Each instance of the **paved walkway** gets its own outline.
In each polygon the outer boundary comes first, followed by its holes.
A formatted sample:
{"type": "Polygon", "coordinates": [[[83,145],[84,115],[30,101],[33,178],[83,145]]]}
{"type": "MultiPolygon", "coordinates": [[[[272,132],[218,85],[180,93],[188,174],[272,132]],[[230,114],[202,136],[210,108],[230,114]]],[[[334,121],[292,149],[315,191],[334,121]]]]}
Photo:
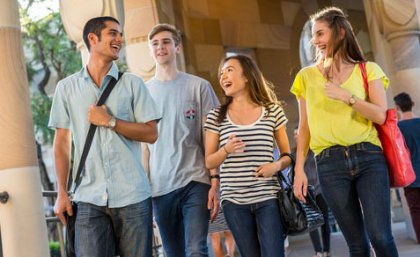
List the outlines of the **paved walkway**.
{"type": "MultiPolygon", "coordinates": [[[[404,222],[393,223],[393,234],[396,242],[400,257],[420,257],[420,244],[418,244],[407,236],[406,230],[404,222]]],[[[302,236],[291,238],[289,246],[287,250],[287,257],[312,257],[314,253],[310,239],[308,235],[304,235],[306,236],[302,236]]],[[[332,233],[331,238],[331,252],[333,257],[348,257],[348,249],[341,233],[332,233]]]]}

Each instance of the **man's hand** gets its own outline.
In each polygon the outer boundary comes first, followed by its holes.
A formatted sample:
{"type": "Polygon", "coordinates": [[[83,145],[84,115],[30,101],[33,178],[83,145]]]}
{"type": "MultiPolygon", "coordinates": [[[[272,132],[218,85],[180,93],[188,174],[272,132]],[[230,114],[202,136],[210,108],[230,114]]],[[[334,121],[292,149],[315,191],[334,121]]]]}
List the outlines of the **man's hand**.
{"type": "Polygon", "coordinates": [[[98,106],[94,105],[92,105],[89,107],[88,114],[88,118],[89,122],[97,126],[100,126],[107,127],[109,122],[111,118],[111,115],[108,113],[107,108],[105,105],[98,106]]]}
{"type": "Polygon", "coordinates": [[[70,200],[66,193],[62,193],[64,194],[59,194],[56,200],[54,208],[54,212],[55,214],[64,225],[66,225],[65,212],[66,214],[66,215],[73,216],[72,208],[70,200]]]}
{"type": "Polygon", "coordinates": [[[212,181],[212,185],[209,191],[208,196],[208,209],[212,211],[210,215],[210,222],[213,222],[217,215],[219,208],[219,201],[218,194],[219,186],[219,182],[217,179],[213,179],[215,182],[212,181]]]}

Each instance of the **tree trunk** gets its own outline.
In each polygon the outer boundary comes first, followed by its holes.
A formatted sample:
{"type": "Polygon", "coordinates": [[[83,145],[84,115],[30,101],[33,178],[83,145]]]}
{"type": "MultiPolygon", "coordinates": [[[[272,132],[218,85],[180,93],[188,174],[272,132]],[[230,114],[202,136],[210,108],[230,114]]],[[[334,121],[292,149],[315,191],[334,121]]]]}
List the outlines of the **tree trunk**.
{"type": "MultiPolygon", "coordinates": [[[[45,192],[46,191],[53,191],[55,190],[54,186],[49,177],[48,174],[45,163],[43,159],[42,152],[42,148],[41,144],[37,141],[36,140],[37,151],[37,155],[40,172],[42,185],[45,192]]],[[[50,197],[49,198],[49,204],[52,205],[54,204],[54,199],[50,197]]]]}

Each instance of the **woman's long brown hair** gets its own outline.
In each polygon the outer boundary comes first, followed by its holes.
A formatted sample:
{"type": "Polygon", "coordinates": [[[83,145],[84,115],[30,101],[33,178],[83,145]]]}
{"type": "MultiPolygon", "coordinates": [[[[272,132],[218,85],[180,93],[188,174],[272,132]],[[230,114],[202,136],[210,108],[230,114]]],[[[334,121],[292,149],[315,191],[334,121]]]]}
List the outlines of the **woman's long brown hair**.
{"type": "MultiPolygon", "coordinates": [[[[352,27],[346,16],[343,11],[339,8],[335,7],[327,7],[314,14],[310,18],[313,25],[316,21],[321,21],[325,22],[332,31],[331,40],[332,49],[326,54],[325,58],[332,58],[334,63],[337,57],[343,59],[344,62],[356,64],[355,63],[365,62],[366,60],[364,56],[360,46],[356,38],[352,27]],[[340,35],[340,33],[341,28],[345,31],[343,39],[340,35]]],[[[318,49],[316,54],[317,64],[324,60],[318,49]]],[[[325,75],[329,73],[329,69],[334,65],[332,65],[325,70],[326,74],[325,75]]]]}
{"type": "MultiPolygon", "coordinates": [[[[228,61],[233,59],[238,60],[241,66],[243,71],[243,75],[248,79],[247,86],[249,90],[251,99],[255,104],[268,108],[270,105],[279,103],[277,97],[275,93],[273,84],[265,79],[260,70],[254,61],[249,57],[245,55],[235,55],[233,56],[227,57],[222,60],[219,66],[219,81],[220,81],[222,66],[228,61]]],[[[232,101],[232,97],[226,95],[224,102],[221,106],[217,121],[220,124],[225,118],[227,113],[228,107],[232,101]]]]}

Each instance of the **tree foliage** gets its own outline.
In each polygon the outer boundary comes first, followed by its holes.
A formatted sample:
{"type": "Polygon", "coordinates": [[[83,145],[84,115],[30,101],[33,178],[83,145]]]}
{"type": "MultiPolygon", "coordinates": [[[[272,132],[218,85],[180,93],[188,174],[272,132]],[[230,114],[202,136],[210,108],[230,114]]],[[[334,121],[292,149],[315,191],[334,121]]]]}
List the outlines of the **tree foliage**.
{"type": "Polygon", "coordinates": [[[80,69],[82,65],[80,52],[78,51],[74,42],[70,41],[66,34],[59,12],[51,10],[49,14],[44,17],[37,19],[32,18],[29,14],[33,11],[34,5],[44,0],[23,0],[19,2],[20,4],[20,14],[23,37],[23,42],[25,53],[26,68],[29,81],[31,85],[35,85],[36,90],[31,93],[31,103],[34,120],[34,128],[37,135],[43,144],[51,144],[54,136],[54,131],[47,128],[51,103],[51,99],[48,97],[45,89],[52,77],[55,77],[53,83],[75,72],[80,69]]]}
{"type": "Polygon", "coordinates": [[[44,144],[52,144],[54,136],[54,131],[48,128],[47,126],[49,119],[50,111],[52,103],[51,99],[49,96],[38,93],[33,93],[31,97],[31,103],[32,111],[34,119],[34,127],[36,135],[41,136],[40,141],[44,144]]]}
{"type": "Polygon", "coordinates": [[[27,6],[21,8],[20,11],[23,36],[28,76],[29,81],[34,82],[34,74],[42,74],[42,79],[36,82],[36,87],[41,94],[46,95],[45,88],[53,72],[57,79],[57,81],[79,70],[82,64],[80,53],[77,51],[76,44],[68,39],[59,13],[57,12],[52,12],[46,16],[37,20],[30,17],[29,13],[33,2],[30,1],[27,6]]]}

